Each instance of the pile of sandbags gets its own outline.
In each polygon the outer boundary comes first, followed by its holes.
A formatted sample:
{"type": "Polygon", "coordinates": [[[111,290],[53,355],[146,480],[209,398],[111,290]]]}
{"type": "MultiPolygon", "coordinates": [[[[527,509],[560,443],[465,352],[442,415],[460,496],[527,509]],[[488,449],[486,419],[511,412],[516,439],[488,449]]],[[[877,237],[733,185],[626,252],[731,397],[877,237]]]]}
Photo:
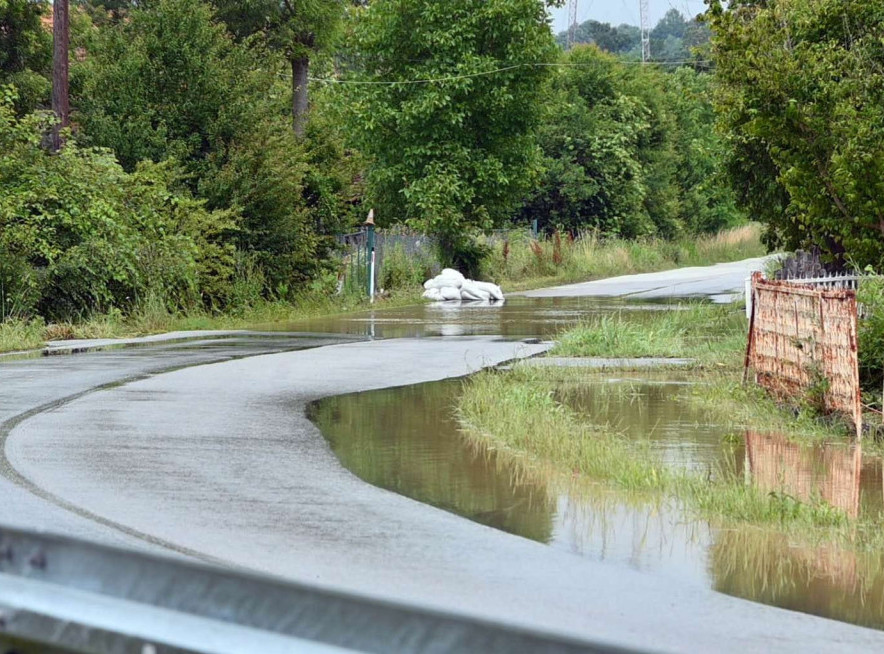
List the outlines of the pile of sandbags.
{"type": "Polygon", "coordinates": [[[500,302],[504,301],[504,296],[499,286],[491,283],[475,281],[467,279],[459,272],[446,267],[440,274],[424,283],[425,292],[422,297],[434,301],[481,301],[500,302]]]}

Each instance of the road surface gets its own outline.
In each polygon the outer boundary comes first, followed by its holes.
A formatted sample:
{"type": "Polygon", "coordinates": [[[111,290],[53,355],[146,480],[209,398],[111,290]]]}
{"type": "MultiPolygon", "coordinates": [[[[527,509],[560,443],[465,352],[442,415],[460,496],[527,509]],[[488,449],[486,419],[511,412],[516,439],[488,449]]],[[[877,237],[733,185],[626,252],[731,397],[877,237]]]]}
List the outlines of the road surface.
{"type": "Polygon", "coordinates": [[[23,527],[37,527],[107,542],[164,551],[335,588],[655,651],[780,652],[863,652],[884,650],[884,633],[752,603],[651,575],[609,566],[488,528],[362,482],[342,467],[316,428],[305,418],[305,404],[321,397],[458,376],[503,361],[542,352],[546,347],[484,336],[339,342],[318,338],[231,336],[196,343],[169,343],[155,347],[10,361],[0,365],[0,439],[3,444],[0,522],[23,527]]]}
{"type": "Polygon", "coordinates": [[[729,302],[744,291],[745,280],[755,271],[762,270],[769,258],[765,257],[704,267],[689,267],[668,271],[624,276],[529,291],[519,294],[528,297],[540,298],[597,296],[602,297],[627,297],[639,299],[653,299],[675,297],[709,297],[720,302],[729,302]]]}

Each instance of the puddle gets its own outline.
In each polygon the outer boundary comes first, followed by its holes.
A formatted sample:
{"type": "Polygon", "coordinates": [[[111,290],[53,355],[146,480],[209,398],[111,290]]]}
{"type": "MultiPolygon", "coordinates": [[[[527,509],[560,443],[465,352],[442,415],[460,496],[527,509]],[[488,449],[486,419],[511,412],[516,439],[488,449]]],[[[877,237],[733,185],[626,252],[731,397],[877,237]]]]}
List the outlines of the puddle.
{"type": "MultiPolygon", "coordinates": [[[[677,579],[679,583],[698,584],[747,599],[876,628],[884,628],[884,557],[880,554],[859,554],[833,548],[801,548],[785,538],[756,529],[716,530],[703,521],[691,520],[675,501],[649,503],[627,501],[619,494],[585,488],[580,492],[552,488],[545,480],[517,472],[495,453],[476,453],[461,435],[451,414],[463,382],[457,380],[329,398],[313,405],[309,412],[344,465],[368,482],[488,525],[593,559],[677,579]]],[[[758,433],[734,434],[708,422],[703,414],[676,399],[690,378],[673,370],[664,381],[642,372],[643,380],[625,379],[563,388],[556,399],[600,422],[608,422],[630,437],[648,439],[668,464],[699,472],[724,469],[771,492],[785,493],[799,499],[823,499],[852,515],[878,516],[884,509],[884,484],[880,459],[864,459],[859,449],[842,445],[797,446],[778,436],[758,433]]]]}
{"type": "Polygon", "coordinates": [[[670,310],[673,305],[668,303],[632,301],[615,298],[536,298],[514,297],[501,304],[488,305],[464,303],[431,303],[312,319],[296,323],[259,326],[256,328],[329,333],[340,333],[373,338],[389,338],[472,335],[493,335],[516,339],[527,337],[547,337],[555,335],[595,314],[617,312],[647,312],[655,310],[670,310]]]}

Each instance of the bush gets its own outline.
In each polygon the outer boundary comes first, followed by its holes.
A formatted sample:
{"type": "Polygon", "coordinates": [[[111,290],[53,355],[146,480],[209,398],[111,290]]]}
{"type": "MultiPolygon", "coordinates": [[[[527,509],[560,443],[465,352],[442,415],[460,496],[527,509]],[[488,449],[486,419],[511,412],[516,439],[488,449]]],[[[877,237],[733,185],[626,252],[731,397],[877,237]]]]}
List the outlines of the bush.
{"type": "Polygon", "coordinates": [[[225,243],[224,237],[234,226],[232,212],[208,212],[202,204],[177,188],[176,170],[168,164],[141,164],[132,175],[125,172],[108,151],[80,148],[71,137],[62,151],[52,156],[41,147],[41,139],[53,123],[46,114],[31,114],[19,119],[14,115],[12,91],[6,91],[0,102],[0,251],[4,262],[0,270],[0,285],[5,307],[15,307],[15,315],[28,315],[36,311],[51,320],[66,320],[116,308],[130,309],[148,297],[159,298],[172,311],[200,303],[209,307],[222,305],[229,290],[233,264],[233,246],[225,243]]]}
{"type": "Polygon", "coordinates": [[[861,382],[864,388],[871,388],[879,393],[884,379],[884,279],[876,278],[870,278],[863,281],[858,292],[858,300],[862,308],[862,316],[858,326],[858,351],[861,382]]]}
{"type": "Polygon", "coordinates": [[[422,283],[433,275],[434,268],[438,268],[438,263],[430,257],[417,253],[410,255],[400,243],[396,243],[384,253],[381,263],[380,272],[378,279],[378,287],[386,290],[403,289],[416,289],[421,287],[422,283]]]}

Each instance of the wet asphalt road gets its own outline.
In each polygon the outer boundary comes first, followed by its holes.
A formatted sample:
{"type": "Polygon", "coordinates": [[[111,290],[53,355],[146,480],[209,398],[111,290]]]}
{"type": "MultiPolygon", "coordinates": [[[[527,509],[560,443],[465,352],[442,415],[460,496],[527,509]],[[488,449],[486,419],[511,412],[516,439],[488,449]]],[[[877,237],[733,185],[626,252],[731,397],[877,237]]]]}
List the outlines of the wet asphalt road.
{"type": "Polygon", "coordinates": [[[763,257],[702,267],[690,267],[664,272],[631,275],[523,292],[523,296],[536,298],[593,296],[602,297],[628,297],[634,299],[656,299],[674,297],[709,297],[717,301],[730,302],[737,295],[743,292],[745,281],[753,272],[764,268],[768,257],[763,257]]]}
{"type": "Polygon", "coordinates": [[[677,587],[671,580],[611,567],[494,530],[366,484],[343,469],[303,410],[308,402],[324,396],[459,376],[501,361],[542,351],[544,347],[486,337],[399,339],[372,342],[238,336],[142,348],[3,362],[0,366],[0,438],[3,442],[0,522],[26,528],[39,528],[116,544],[162,550],[333,587],[660,651],[881,651],[884,633],[759,605],[693,587],[677,587]]]}

